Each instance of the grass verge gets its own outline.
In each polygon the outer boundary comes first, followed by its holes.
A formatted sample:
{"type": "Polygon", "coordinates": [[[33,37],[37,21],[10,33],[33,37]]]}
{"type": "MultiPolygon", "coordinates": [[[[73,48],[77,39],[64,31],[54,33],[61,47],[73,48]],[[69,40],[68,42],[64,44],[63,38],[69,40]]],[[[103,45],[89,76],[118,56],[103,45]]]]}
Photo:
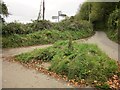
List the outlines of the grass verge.
{"type": "Polygon", "coordinates": [[[95,45],[91,44],[78,44],[74,42],[73,41],[70,49],[69,44],[69,42],[67,41],[62,41],[56,43],[51,47],[44,49],[37,49],[31,52],[22,54],[15,57],[16,59],[17,60],[22,62],[25,63],[29,62],[34,59],[35,60],[50,61],[51,65],[49,68],[49,71],[57,73],[58,75],[67,76],[68,78],[68,80],[74,80],[74,81],[79,83],[83,83],[87,85],[93,85],[99,87],[97,86],[102,86],[102,88],[109,88],[109,86],[107,83],[108,80],[114,75],[119,73],[118,69],[118,65],[117,65],[116,61],[115,61],[111,59],[104,53],[95,45]]]}

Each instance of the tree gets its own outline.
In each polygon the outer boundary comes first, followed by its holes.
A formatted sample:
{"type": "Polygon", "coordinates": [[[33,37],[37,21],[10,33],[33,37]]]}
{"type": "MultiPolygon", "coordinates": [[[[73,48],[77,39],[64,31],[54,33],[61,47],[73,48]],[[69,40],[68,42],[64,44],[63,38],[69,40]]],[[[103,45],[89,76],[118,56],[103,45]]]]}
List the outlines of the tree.
{"type": "Polygon", "coordinates": [[[8,15],[9,15],[7,6],[4,2],[0,2],[0,19],[3,23],[4,21],[4,17],[8,17],[8,15]]]}
{"type": "Polygon", "coordinates": [[[119,8],[120,7],[120,3],[116,2],[86,2],[81,5],[83,6],[80,6],[80,8],[77,14],[76,15],[77,20],[78,19],[87,20],[91,22],[93,25],[95,30],[96,29],[102,29],[108,26],[107,25],[107,24],[109,16],[116,8],[116,7],[119,8]]]}
{"type": "Polygon", "coordinates": [[[110,29],[114,29],[115,30],[119,28],[120,28],[119,24],[120,18],[120,9],[116,9],[116,10],[112,12],[109,16],[108,21],[108,28],[110,29]]]}
{"type": "Polygon", "coordinates": [[[79,6],[79,10],[75,17],[77,18],[75,19],[84,20],[89,20],[89,14],[91,6],[90,4],[92,3],[88,2],[84,2],[83,4],[79,6]]]}

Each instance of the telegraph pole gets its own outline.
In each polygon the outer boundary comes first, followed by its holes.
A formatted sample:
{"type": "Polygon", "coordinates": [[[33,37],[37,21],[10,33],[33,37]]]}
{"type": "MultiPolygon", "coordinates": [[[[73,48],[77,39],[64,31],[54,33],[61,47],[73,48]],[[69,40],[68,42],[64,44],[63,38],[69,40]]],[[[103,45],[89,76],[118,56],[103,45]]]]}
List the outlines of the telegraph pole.
{"type": "Polygon", "coordinates": [[[39,11],[37,20],[41,20],[41,19],[45,20],[45,0],[41,0],[40,9],[39,11]]]}
{"type": "Polygon", "coordinates": [[[43,0],[43,20],[45,20],[45,0],[43,0]]]}
{"type": "Polygon", "coordinates": [[[42,5],[42,0],[41,1],[40,6],[40,10],[39,11],[37,20],[40,20],[41,18],[42,12],[41,14],[42,7],[41,9],[42,5]]]}

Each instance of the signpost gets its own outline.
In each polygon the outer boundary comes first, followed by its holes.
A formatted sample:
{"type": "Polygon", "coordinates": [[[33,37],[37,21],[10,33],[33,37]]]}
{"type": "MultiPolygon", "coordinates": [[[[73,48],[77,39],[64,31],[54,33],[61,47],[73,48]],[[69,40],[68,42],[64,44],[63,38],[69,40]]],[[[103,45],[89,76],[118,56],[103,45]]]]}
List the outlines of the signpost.
{"type": "Polygon", "coordinates": [[[58,16],[52,16],[52,19],[58,19],[58,16]]]}
{"type": "Polygon", "coordinates": [[[64,14],[60,14],[59,16],[66,17],[68,15],[64,14]]]}
{"type": "Polygon", "coordinates": [[[61,16],[62,17],[66,17],[67,15],[66,14],[62,14],[62,12],[60,11],[58,11],[58,16],[52,16],[52,19],[58,19],[58,23],[59,21],[59,17],[61,16]]]}

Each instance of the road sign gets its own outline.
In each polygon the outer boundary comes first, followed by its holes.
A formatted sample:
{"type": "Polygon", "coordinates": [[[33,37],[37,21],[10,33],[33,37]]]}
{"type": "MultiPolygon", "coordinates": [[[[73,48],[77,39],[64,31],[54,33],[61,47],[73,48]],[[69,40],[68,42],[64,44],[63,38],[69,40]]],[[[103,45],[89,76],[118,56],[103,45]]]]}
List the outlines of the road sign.
{"type": "Polygon", "coordinates": [[[52,16],[52,19],[58,19],[58,16],[52,16]]]}
{"type": "Polygon", "coordinates": [[[67,15],[65,14],[60,14],[59,16],[65,17],[67,15]]]}

